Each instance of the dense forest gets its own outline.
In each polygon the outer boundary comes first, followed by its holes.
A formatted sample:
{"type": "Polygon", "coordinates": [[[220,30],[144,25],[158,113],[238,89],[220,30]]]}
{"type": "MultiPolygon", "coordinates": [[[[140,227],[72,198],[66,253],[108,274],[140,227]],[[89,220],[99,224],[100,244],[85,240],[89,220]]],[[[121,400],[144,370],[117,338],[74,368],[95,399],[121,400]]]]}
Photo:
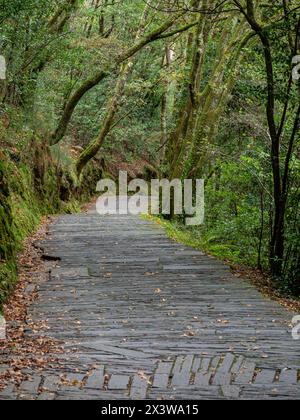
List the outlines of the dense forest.
{"type": "Polygon", "coordinates": [[[0,84],[0,302],[4,301],[16,278],[15,256],[25,237],[35,229],[42,215],[63,212],[75,212],[81,203],[96,194],[96,182],[103,177],[117,178],[118,170],[127,170],[131,178],[205,179],[206,218],[204,226],[186,227],[179,216],[166,221],[170,230],[182,232],[190,238],[190,242],[221,259],[255,268],[271,275],[275,287],[284,293],[300,297],[300,126],[300,6],[298,0],[46,0],[0,0],[0,54],[6,61],[6,76],[0,84]]]}

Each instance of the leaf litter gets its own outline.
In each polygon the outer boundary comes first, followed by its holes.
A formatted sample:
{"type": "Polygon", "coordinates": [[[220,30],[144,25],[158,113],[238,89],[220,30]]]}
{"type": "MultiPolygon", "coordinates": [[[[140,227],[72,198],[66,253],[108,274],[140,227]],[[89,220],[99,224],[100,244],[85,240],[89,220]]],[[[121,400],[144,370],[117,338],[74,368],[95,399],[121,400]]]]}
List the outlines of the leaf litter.
{"type": "Polygon", "coordinates": [[[46,320],[34,323],[28,315],[28,309],[38,295],[36,288],[31,288],[28,293],[28,287],[41,281],[47,272],[46,262],[41,259],[43,251],[35,244],[46,237],[49,225],[54,218],[44,217],[41,222],[40,226],[36,233],[24,241],[23,251],[18,256],[18,282],[13,293],[4,306],[4,316],[7,322],[7,340],[0,340],[0,353],[2,368],[0,372],[0,390],[4,388],[10,383],[18,385],[24,380],[28,379],[24,369],[30,369],[42,370],[46,367],[53,367],[57,362],[57,356],[63,352],[61,344],[52,338],[38,335],[41,331],[49,330],[46,320]],[[26,333],[29,331],[37,335],[32,337],[26,333]]]}

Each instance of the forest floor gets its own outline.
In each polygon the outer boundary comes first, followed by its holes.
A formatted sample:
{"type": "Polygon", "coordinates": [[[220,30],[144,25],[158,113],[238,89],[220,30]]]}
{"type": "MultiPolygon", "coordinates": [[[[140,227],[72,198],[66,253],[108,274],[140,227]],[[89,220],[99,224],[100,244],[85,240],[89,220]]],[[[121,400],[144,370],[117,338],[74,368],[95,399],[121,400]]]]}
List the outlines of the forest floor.
{"type": "Polygon", "coordinates": [[[0,368],[0,399],[156,399],[226,399],[230,398],[251,399],[298,399],[300,395],[300,378],[299,341],[292,340],[291,323],[294,312],[263,296],[253,284],[232,274],[229,267],[195,249],[172,241],[158,224],[132,216],[100,216],[89,206],[79,215],[66,215],[44,220],[40,231],[28,242],[20,261],[19,283],[15,293],[5,307],[5,313],[8,323],[8,340],[0,344],[1,363],[0,368]]]}

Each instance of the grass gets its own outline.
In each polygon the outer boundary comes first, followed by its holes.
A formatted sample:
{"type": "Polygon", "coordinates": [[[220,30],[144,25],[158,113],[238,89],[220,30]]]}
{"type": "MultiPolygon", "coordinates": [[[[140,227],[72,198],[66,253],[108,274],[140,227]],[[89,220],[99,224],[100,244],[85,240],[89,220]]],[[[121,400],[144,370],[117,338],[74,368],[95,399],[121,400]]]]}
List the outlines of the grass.
{"type": "Polygon", "coordinates": [[[233,264],[240,264],[239,251],[233,245],[217,243],[215,242],[215,238],[211,236],[201,227],[188,227],[177,221],[169,221],[157,216],[143,215],[143,219],[152,221],[164,228],[169,238],[179,243],[181,243],[201,251],[218,259],[233,264]]]}

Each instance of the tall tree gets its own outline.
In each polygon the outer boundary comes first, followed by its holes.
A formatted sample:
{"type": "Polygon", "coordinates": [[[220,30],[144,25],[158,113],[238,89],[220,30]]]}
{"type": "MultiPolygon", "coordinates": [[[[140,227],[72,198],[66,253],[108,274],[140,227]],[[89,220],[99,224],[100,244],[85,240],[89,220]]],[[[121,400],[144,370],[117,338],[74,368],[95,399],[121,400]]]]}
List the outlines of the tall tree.
{"type": "MultiPolygon", "coordinates": [[[[263,47],[265,64],[265,71],[267,82],[267,96],[266,113],[271,144],[270,156],[271,160],[273,177],[274,217],[270,249],[270,253],[271,267],[273,275],[277,277],[281,277],[284,257],[285,243],[285,224],[286,208],[289,190],[289,181],[290,163],[297,133],[298,133],[300,120],[300,101],[294,112],[294,119],[293,128],[290,134],[286,151],[281,147],[284,133],[284,128],[287,121],[287,110],[289,106],[291,98],[290,94],[292,83],[292,67],[290,70],[286,100],[281,116],[278,115],[275,103],[276,99],[276,87],[274,69],[274,64],[270,29],[260,23],[257,16],[260,12],[260,5],[255,4],[253,0],[248,0],[243,4],[238,1],[234,1],[240,11],[247,21],[251,28],[258,37],[263,47]],[[276,121],[280,121],[279,125],[276,121]]],[[[289,41],[292,47],[291,56],[291,64],[292,62],[292,56],[296,55],[299,50],[300,28],[300,16],[296,24],[294,32],[288,31],[289,41]]],[[[280,15],[275,16],[277,20],[285,19],[289,19],[291,15],[291,11],[287,9],[287,4],[283,2],[283,8],[280,15]]]]}

